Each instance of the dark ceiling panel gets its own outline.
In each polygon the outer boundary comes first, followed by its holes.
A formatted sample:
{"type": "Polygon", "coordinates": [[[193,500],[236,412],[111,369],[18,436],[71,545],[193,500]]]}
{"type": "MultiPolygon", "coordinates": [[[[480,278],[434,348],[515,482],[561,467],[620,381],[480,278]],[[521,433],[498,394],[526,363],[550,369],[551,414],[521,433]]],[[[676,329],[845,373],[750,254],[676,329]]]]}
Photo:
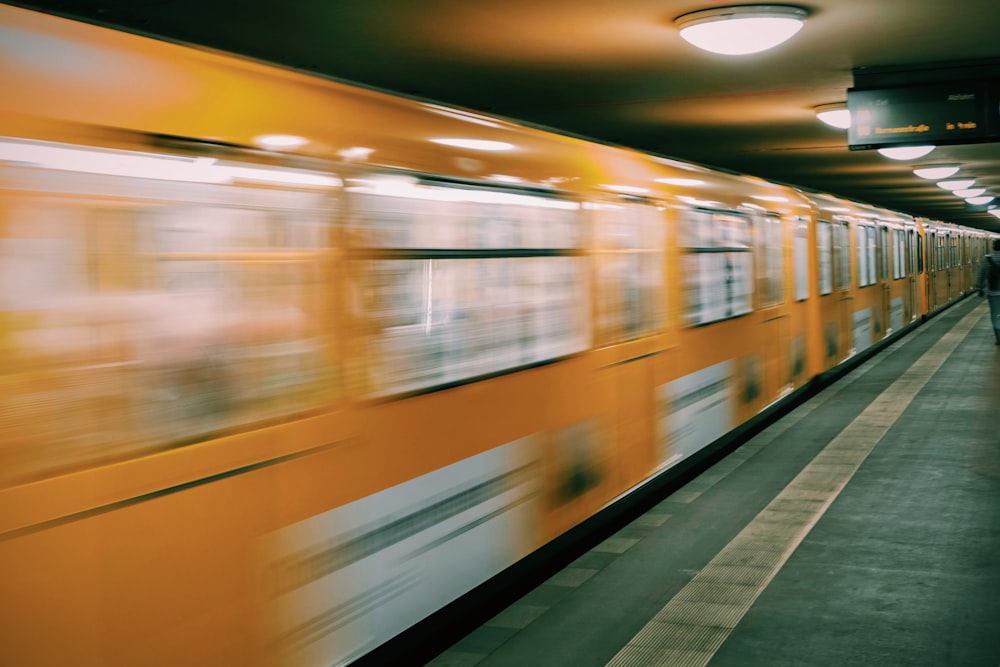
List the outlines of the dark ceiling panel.
{"type": "MultiPolygon", "coordinates": [[[[792,41],[772,51],[739,59],[699,52],[680,38],[671,20],[684,13],[723,4],[713,0],[590,0],[470,2],[466,0],[285,0],[281,3],[261,0],[42,0],[12,3],[163,38],[207,46],[366,85],[479,110],[635,148],[829,192],[931,218],[1000,231],[1000,221],[911,174],[908,163],[893,162],[872,151],[848,151],[846,132],[833,130],[814,119],[813,106],[845,100],[857,69],[923,70],[931,63],[960,63],[957,74],[970,62],[1000,60],[996,28],[1000,7],[995,0],[814,0],[802,5],[811,12],[804,28],[792,41]]],[[[1000,143],[941,147],[923,161],[956,161],[992,194],[1000,195],[1000,143]]]]}

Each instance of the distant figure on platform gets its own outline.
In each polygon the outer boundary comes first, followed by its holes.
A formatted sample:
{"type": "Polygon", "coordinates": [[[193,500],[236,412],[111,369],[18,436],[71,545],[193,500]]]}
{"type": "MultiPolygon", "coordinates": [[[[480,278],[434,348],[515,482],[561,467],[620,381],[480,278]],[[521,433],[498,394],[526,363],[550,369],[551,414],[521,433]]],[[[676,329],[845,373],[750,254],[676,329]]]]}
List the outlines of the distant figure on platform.
{"type": "Polygon", "coordinates": [[[1000,238],[995,238],[992,243],[993,252],[986,256],[982,263],[976,286],[980,296],[987,295],[989,302],[991,322],[996,339],[996,345],[1000,345],[1000,238]]]}

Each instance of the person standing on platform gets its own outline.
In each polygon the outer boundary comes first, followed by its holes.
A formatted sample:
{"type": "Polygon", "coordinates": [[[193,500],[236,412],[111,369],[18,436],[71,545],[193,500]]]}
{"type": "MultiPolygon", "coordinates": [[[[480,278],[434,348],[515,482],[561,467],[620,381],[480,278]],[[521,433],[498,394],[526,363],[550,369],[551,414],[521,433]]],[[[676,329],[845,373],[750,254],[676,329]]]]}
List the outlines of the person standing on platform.
{"type": "Polygon", "coordinates": [[[987,296],[990,309],[990,317],[996,340],[996,345],[1000,345],[1000,238],[995,238],[992,243],[993,252],[985,257],[982,263],[976,286],[980,296],[987,296]]]}

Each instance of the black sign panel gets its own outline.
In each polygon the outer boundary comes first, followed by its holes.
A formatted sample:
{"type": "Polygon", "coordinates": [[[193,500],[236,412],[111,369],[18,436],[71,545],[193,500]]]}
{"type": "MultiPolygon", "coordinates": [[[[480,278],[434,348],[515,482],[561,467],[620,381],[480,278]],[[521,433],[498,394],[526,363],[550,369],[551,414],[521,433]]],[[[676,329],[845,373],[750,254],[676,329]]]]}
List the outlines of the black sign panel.
{"type": "Polygon", "coordinates": [[[847,98],[852,121],[849,131],[849,149],[855,150],[904,145],[929,144],[937,145],[987,142],[998,140],[998,116],[995,102],[990,104],[994,86],[988,81],[967,81],[875,90],[849,90],[847,98]]]}

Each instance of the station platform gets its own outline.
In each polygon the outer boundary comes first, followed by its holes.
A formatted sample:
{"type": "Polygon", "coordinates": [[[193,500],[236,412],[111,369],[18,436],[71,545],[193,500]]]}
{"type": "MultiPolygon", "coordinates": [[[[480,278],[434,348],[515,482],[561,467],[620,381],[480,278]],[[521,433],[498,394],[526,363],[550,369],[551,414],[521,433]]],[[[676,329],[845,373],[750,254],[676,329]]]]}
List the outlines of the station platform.
{"type": "Polygon", "coordinates": [[[1000,666],[1000,393],[1000,347],[995,346],[985,301],[973,295],[924,323],[806,401],[430,661],[432,667],[504,667],[749,666],[1000,666]]]}

